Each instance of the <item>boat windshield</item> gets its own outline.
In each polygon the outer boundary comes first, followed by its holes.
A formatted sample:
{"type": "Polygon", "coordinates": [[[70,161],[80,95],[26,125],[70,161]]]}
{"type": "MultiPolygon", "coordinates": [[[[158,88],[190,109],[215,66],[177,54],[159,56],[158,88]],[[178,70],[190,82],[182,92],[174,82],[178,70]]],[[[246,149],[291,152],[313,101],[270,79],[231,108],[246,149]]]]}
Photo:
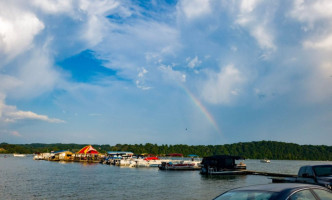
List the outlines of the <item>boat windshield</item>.
{"type": "Polygon", "coordinates": [[[329,165],[325,166],[317,166],[313,167],[314,173],[315,171],[316,176],[320,177],[325,176],[332,176],[332,165],[329,165]]]}
{"type": "Polygon", "coordinates": [[[227,192],[215,198],[215,200],[267,200],[271,199],[274,193],[273,192],[261,191],[229,191],[231,192],[227,192]]]}

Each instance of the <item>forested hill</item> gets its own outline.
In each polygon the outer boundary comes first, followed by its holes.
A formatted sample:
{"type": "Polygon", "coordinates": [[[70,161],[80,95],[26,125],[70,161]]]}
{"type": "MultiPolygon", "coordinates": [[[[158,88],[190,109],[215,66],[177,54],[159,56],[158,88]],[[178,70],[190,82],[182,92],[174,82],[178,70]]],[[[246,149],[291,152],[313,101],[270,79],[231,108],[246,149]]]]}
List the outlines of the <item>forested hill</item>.
{"type": "MultiPolygon", "coordinates": [[[[131,145],[127,144],[118,144],[114,146],[106,145],[93,145],[93,147],[102,153],[109,151],[130,151],[137,154],[147,153],[161,156],[172,153],[180,153],[184,155],[195,154],[201,157],[216,155],[237,155],[252,159],[259,159],[266,158],[270,159],[289,160],[332,160],[332,146],[318,145],[300,145],[292,143],[269,141],[260,141],[256,142],[249,142],[220,145],[198,145],[192,146],[180,144],[178,145],[160,145],[148,143],[131,145]]],[[[68,150],[76,152],[87,144],[64,144],[60,143],[52,144],[43,144],[39,143],[27,144],[15,144],[0,143],[0,153],[25,153],[27,154],[37,152],[46,152],[62,150],[68,150]]]]}

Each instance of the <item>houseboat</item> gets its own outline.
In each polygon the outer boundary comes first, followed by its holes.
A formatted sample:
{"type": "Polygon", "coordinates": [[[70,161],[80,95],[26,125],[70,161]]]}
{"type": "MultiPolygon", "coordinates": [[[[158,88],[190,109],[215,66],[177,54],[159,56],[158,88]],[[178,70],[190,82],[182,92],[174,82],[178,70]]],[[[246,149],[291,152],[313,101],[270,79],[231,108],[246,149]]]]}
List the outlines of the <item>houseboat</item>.
{"type": "Polygon", "coordinates": [[[132,152],[116,151],[109,151],[108,153],[107,151],[107,156],[103,161],[104,164],[112,165],[123,166],[128,166],[132,164],[132,162],[130,162],[130,160],[133,156],[133,154],[132,152]]]}
{"type": "Polygon", "coordinates": [[[201,164],[202,166],[201,170],[201,174],[212,175],[231,175],[246,174],[246,166],[242,161],[238,164],[236,164],[235,160],[244,160],[244,158],[239,156],[221,155],[216,155],[214,156],[208,157],[204,157],[201,164]]]}
{"type": "Polygon", "coordinates": [[[162,164],[158,166],[160,170],[200,170],[201,168],[201,167],[198,163],[186,162],[182,160],[177,162],[178,161],[162,162],[162,164]]]}

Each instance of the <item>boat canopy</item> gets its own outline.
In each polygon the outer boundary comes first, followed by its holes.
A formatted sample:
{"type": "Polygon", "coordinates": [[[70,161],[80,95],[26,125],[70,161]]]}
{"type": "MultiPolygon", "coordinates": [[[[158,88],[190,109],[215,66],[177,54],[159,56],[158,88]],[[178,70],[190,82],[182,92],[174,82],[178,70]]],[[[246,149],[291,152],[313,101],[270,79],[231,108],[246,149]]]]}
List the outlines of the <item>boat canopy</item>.
{"type": "Polygon", "coordinates": [[[99,152],[90,145],[83,147],[79,152],[78,150],[77,154],[99,154],[99,152]]]}
{"type": "Polygon", "coordinates": [[[118,155],[123,156],[131,156],[134,154],[131,152],[117,151],[108,151],[107,154],[110,155],[115,155],[120,156],[118,155]]]}
{"type": "Polygon", "coordinates": [[[221,155],[214,155],[216,156],[204,157],[202,161],[202,165],[212,167],[214,167],[218,169],[234,169],[236,165],[235,162],[235,160],[246,159],[243,157],[239,156],[221,155]]]}
{"type": "Polygon", "coordinates": [[[154,156],[152,157],[147,157],[143,159],[147,161],[152,160],[159,160],[159,158],[154,156]]]}
{"type": "Polygon", "coordinates": [[[72,154],[73,152],[66,150],[59,150],[61,151],[56,151],[52,153],[54,154],[67,153],[72,154]]]}
{"type": "Polygon", "coordinates": [[[193,154],[189,154],[188,157],[200,157],[197,155],[193,154]]]}

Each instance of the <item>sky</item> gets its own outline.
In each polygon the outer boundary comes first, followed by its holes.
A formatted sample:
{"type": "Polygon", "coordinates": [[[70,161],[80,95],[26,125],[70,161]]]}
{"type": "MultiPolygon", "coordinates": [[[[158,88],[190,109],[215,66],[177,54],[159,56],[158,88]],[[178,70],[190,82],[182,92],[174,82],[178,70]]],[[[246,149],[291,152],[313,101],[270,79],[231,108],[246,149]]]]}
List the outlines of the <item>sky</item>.
{"type": "Polygon", "coordinates": [[[0,142],[15,143],[42,143],[127,144],[142,144],[147,143],[164,144],[212,145],[267,140],[318,145],[332,145],[332,0],[280,0],[276,1],[256,0],[181,0],[177,1],[141,0],[30,0],[0,0],[0,142]]]}

